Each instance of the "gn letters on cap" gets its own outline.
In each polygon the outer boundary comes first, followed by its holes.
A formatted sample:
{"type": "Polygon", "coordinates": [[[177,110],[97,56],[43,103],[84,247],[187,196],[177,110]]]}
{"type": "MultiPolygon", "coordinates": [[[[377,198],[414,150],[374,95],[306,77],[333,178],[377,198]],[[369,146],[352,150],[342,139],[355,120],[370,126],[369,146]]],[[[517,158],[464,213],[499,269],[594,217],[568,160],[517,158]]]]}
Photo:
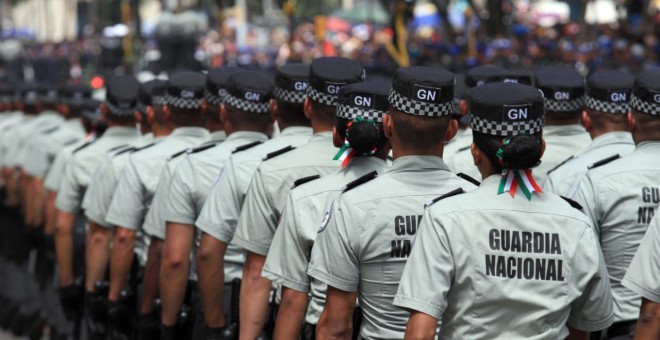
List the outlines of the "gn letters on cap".
{"type": "Polygon", "coordinates": [[[308,95],[311,99],[324,105],[332,106],[336,105],[336,101],[340,88],[348,84],[365,81],[365,71],[359,63],[345,58],[333,57],[316,58],[310,65],[308,95]]]}
{"type": "Polygon", "coordinates": [[[182,72],[176,74],[170,78],[167,90],[167,105],[180,109],[199,109],[201,106],[201,101],[204,97],[204,93],[206,80],[206,76],[198,72],[182,72]]]}
{"type": "Polygon", "coordinates": [[[584,79],[574,68],[568,67],[547,67],[541,69],[536,72],[536,87],[543,92],[546,111],[546,113],[557,112],[572,112],[580,110],[584,104],[584,96],[585,92],[584,79]]]}
{"type": "Polygon", "coordinates": [[[630,105],[634,110],[656,116],[660,116],[660,70],[656,69],[645,71],[638,76],[633,87],[630,105]]]}
{"type": "Polygon", "coordinates": [[[436,117],[447,116],[454,114],[454,104],[453,100],[454,92],[454,78],[453,74],[447,71],[435,68],[425,67],[410,67],[397,69],[388,98],[390,104],[398,110],[412,115],[436,117]]]}
{"type": "Polygon", "coordinates": [[[295,104],[302,104],[307,96],[307,90],[309,86],[308,78],[309,76],[310,64],[288,64],[279,68],[276,74],[275,81],[275,98],[280,101],[295,104]]]}
{"type": "Polygon", "coordinates": [[[228,81],[228,92],[225,98],[225,104],[233,107],[239,110],[254,113],[270,113],[269,101],[273,96],[273,84],[271,79],[265,75],[261,73],[253,71],[243,71],[231,76],[228,81]]]}
{"type": "Polygon", "coordinates": [[[236,67],[223,67],[221,68],[215,68],[208,71],[205,94],[204,97],[207,103],[218,106],[223,103],[227,94],[227,84],[230,77],[242,71],[241,69],[236,67]]]}
{"type": "Polygon", "coordinates": [[[336,110],[337,117],[351,120],[359,116],[378,123],[382,122],[383,116],[388,111],[389,105],[387,98],[389,87],[386,83],[378,82],[380,83],[359,83],[347,85],[340,90],[338,98],[337,111],[336,110]]]}
{"type": "Polygon", "coordinates": [[[612,114],[626,114],[630,111],[629,100],[630,102],[631,89],[634,83],[635,79],[631,74],[620,71],[607,70],[593,74],[587,78],[586,89],[586,107],[596,111],[612,114]]]}
{"type": "Polygon", "coordinates": [[[106,90],[106,105],[111,114],[119,116],[125,116],[132,115],[136,112],[140,88],[140,85],[136,78],[130,75],[125,75],[121,76],[114,76],[108,79],[106,90]]]}

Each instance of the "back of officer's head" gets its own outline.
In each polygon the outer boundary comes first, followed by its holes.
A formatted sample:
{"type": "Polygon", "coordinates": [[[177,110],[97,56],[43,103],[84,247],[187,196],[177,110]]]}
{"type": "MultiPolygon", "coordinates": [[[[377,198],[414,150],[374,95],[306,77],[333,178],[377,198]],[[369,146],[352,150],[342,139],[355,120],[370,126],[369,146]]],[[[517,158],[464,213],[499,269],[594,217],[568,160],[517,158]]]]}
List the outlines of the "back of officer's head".
{"type": "Polygon", "coordinates": [[[49,84],[42,84],[39,88],[41,106],[40,107],[40,111],[58,111],[58,105],[60,94],[56,86],[49,84]]]}
{"type": "Polygon", "coordinates": [[[585,110],[589,122],[588,127],[592,129],[607,131],[627,131],[629,127],[628,124],[627,115],[630,111],[630,107],[629,103],[631,94],[631,90],[635,80],[634,76],[626,72],[613,70],[604,70],[591,75],[586,79],[585,110]]]}
{"type": "Polygon", "coordinates": [[[227,94],[227,89],[229,78],[233,75],[242,71],[242,69],[237,67],[220,67],[211,69],[208,71],[206,85],[204,101],[205,105],[205,112],[208,118],[215,122],[220,122],[220,112],[221,106],[224,101],[227,94]]]}
{"type": "Polygon", "coordinates": [[[122,75],[120,76],[112,76],[107,79],[106,86],[105,115],[109,125],[131,125],[135,123],[135,113],[137,109],[138,99],[140,88],[140,84],[134,76],[130,75],[122,75]]]}
{"type": "Polygon", "coordinates": [[[185,71],[174,74],[168,81],[166,93],[166,109],[173,124],[177,126],[201,126],[205,123],[202,109],[202,102],[204,98],[206,80],[206,76],[199,72],[185,71]]]}
{"type": "Polygon", "coordinates": [[[309,79],[310,64],[294,63],[281,66],[277,71],[275,77],[275,83],[274,98],[277,105],[270,108],[277,114],[278,123],[279,122],[286,126],[309,126],[310,122],[304,112],[304,102],[307,96],[307,90],[309,86],[309,79]]]}
{"type": "Polygon", "coordinates": [[[537,88],[543,92],[546,114],[546,118],[548,122],[561,121],[569,121],[574,124],[578,121],[584,105],[585,83],[584,77],[572,67],[566,67],[555,66],[542,68],[536,71],[535,76],[535,83],[537,88]]]}
{"type": "Polygon", "coordinates": [[[527,85],[510,83],[489,83],[473,89],[469,92],[470,120],[470,126],[473,131],[473,142],[486,156],[495,169],[529,169],[539,164],[544,149],[542,135],[544,120],[544,104],[542,94],[535,88],[527,85]]]}
{"type": "Polygon", "coordinates": [[[454,136],[446,136],[454,110],[453,96],[454,78],[453,74],[442,69],[427,67],[410,67],[398,69],[395,73],[388,99],[390,104],[389,115],[392,121],[394,135],[389,138],[400,140],[401,144],[408,148],[419,150],[423,150],[436,147],[443,144],[446,139],[450,139],[454,136]]]}
{"type": "Polygon", "coordinates": [[[81,84],[65,84],[59,88],[61,112],[67,114],[67,117],[80,117],[85,101],[91,98],[91,89],[89,86],[81,84]]]}
{"type": "Polygon", "coordinates": [[[138,112],[141,118],[141,125],[148,121],[148,115],[151,113],[154,123],[161,124],[165,124],[166,120],[164,110],[166,90],[168,82],[160,79],[153,79],[142,83],[140,87],[140,94],[138,104],[138,112]]]}
{"type": "Polygon", "coordinates": [[[309,85],[307,93],[312,113],[311,119],[313,124],[318,123],[321,125],[330,127],[334,125],[336,112],[337,96],[341,87],[350,84],[365,81],[365,72],[363,68],[359,63],[345,58],[335,57],[324,57],[313,60],[310,66],[309,77],[309,85]]]}
{"type": "Polygon", "coordinates": [[[643,72],[638,75],[633,87],[630,103],[634,120],[634,136],[637,143],[646,140],[660,140],[660,69],[651,69],[643,72]]]}
{"type": "Polygon", "coordinates": [[[229,133],[239,130],[266,131],[269,129],[273,121],[271,115],[269,102],[273,97],[273,91],[274,87],[272,79],[268,76],[260,72],[244,70],[229,77],[226,96],[223,105],[222,115],[225,126],[225,130],[229,133]]]}
{"type": "Polygon", "coordinates": [[[33,83],[24,83],[21,87],[20,94],[19,107],[25,114],[29,115],[33,115],[37,114],[40,109],[41,105],[40,88],[37,84],[33,83]]]}

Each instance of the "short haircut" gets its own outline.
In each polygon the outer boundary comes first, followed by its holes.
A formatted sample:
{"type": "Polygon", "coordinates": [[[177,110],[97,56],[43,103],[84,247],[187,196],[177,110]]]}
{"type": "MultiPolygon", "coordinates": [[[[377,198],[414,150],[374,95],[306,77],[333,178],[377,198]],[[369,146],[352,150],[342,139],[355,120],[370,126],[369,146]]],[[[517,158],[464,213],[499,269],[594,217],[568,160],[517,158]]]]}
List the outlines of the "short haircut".
{"type": "Polygon", "coordinates": [[[299,126],[310,126],[311,124],[310,120],[305,116],[303,103],[292,103],[279,100],[276,100],[279,112],[280,120],[284,123],[288,125],[299,126]]]}
{"type": "Polygon", "coordinates": [[[311,99],[311,107],[313,111],[314,119],[323,125],[331,126],[335,126],[336,116],[336,105],[326,105],[311,99]]]}
{"type": "Polygon", "coordinates": [[[262,129],[266,129],[272,122],[270,114],[265,113],[261,113],[247,112],[243,110],[240,110],[233,106],[225,104],[225,109],[227,114],[227,118],[232,125],[236,127],[249,127],[261,130],[262,129]]]}
{"type": "Polygon", "coordinates": [[[394,128],[399,136],[402,142],[409,147],[416,149],[425,149],[432,145],[436,145],[440,143],[444,143],[444,136],[448,128],[452,118],[448,116],[437,117],[419,116],[402,112],[390,105],[389,113],[394,124],[394,128]]]}
{"type": "Polygon", "coordinates": [[[590,118],[592,127],[597,130],[616,129],[624,129],[624,130],[628,128],[628,122],[627,115],[611,114],[587,108],[586,107],[586,111],[590,118]]]}

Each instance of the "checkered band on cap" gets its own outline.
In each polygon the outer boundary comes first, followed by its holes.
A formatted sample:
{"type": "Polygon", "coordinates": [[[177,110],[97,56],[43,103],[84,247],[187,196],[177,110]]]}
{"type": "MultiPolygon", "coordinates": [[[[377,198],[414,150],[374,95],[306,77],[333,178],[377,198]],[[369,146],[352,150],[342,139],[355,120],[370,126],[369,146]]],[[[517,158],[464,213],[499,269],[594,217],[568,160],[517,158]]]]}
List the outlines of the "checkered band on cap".
{"type": "Polygon", "coordinates": [[[543,117],[536,118],[536,119],[518,122],[509,122],[493,121],[479,117],[471,113],[470,117],[470,121],[469,125],[473,130],[484,134],[504,137],[519,134],[534,134],[542,131],[544,125],[544,121],[543,117]]]}
{"type": "Polygon", "coordinates": [[[184,98],[178,97],[168,94],[167,97],[167,105],[177,108],[182,109],[199,109],[201,101],[200,99],[190,98],[184,98]]]}
{"type": "Polygon", "coordinates": [[[317,90],[310,86],[307,91],[307,95],[313,100],[318,102],[324,105],[333,106],[337,104],[337,96],[335,96],[323,93],[317,90]]]}
{"type": "Polygon", "coordinates": [[[213,105],[220,105],[223,103],[224,99],[224,97],[222,97],[215,95],[209,91],[207,90],[205,90],[204,97],[205,101],[210,104],[213,105]]]}
{"type": "Polygon", "coordinates": [[[453,101],[437,104],[423,102],[410,99],[400,94],[393,89],[391,89],[388,98],[388,102],[398,110],[409,114],[422,116],[439,117],[453,115],[455,111],[455,106],[453,101]]]}
{"type": "Polygon", "coordinates": [[[660,104],[656,103],[649,102],[641,99],[633,94],[631,97],[630,106],[637,111],[657,116],[660,116],[660,104]]]}
{"type": "Polygon", "coordinates": [[[297,91],[293,91],[287,90],[276,86],[274,93],[275,97],[279,100],[290,103],[298,104],[302,104],[307,96],[306,92],[297,91]]]}
{"type": "Polygon", "coordinates": [[[339,104],[338,103],[336,113],[337,117],[346,119],[351,120],[359,116],[373,121],[377,123],[381,123],[386,112],[374,109],[366,108],[360,108],[352,106],[339,104]]]}
{"type": "Polygon", "coordinates": [[[113,114],[119,116],[124,116],[133,115],[137,108],[133,107],[121,107],[114,104],[108,101],[106,101],[106,105],[109,111],[113,114]]]}
{"type": "Polygon", "coordinates": [[[601,112],[613,114],[626,114],[630,111],[630,107],[629,103],[615,103],[604,101],[588,96],[586,96],[586,101],[585,106],[590,109],[601,112]]]}
{"type": "Polygon", "coordinates": [[[582,109],[584,103],[584,99],[585,98],[581,97],[576,99],[567,101],[559,101],[551,99],[544,98],[544,105],[547,112],[571,112],[576,111],[582,109]]]}
{"type": "Polygon", "coordinates": [[[239,110],[248,112],[259,113],[270,113],[270,108],[268,103],[262,103],[254,102],[238,98],[228,93],[225,99],[225,103],[239,110]]]}
{"type": "Polygon", "coordinates": [[[163,95],[163,96],[158,95],[154,95],[153,97],[152,95],[152,105],[166,105],[167,103],[167,96],[163,95]]]}

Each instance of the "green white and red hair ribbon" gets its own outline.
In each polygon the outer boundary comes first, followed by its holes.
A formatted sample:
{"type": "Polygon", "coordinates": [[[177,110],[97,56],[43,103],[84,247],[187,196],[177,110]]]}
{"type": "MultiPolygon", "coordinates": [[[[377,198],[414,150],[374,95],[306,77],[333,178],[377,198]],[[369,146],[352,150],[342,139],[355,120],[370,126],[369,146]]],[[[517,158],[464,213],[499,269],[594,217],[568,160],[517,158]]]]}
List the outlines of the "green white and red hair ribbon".
{"type": "MultiPolygon", "coordinates": [[[[356,116],[353,120],[349,121],[347,125],[346,139],[344,140],[344,144],[333,158],[333,160],[340,160],[343,168],[345,168],[352,158],[356,156],[357,152],[353,149],[348,141],[348,136],[350,128],[354,122],[366,121],[376,126],[375,122],[369,119],[366,119],[360,116],[356,116]]],[[[378,150],[375,149],[371,151],[370,155],[372,155],[378,150]]]]}
{"type": "MultiPolygon", "coordinates": [[[[498,190],[498,195],[508,192],[514,198],[518,188],[520,188],[526,198],[530,200],[534,192],[543,193],[543,191],[533,178],[531,169],[509,169],[504,167],[502,171],[502,176],[498,190]]],[[[501,165],[503,165],[503,146],[506,146],[510,142],[510,138],[505,138],[497,152],[497,156],[501,165]]]]}

